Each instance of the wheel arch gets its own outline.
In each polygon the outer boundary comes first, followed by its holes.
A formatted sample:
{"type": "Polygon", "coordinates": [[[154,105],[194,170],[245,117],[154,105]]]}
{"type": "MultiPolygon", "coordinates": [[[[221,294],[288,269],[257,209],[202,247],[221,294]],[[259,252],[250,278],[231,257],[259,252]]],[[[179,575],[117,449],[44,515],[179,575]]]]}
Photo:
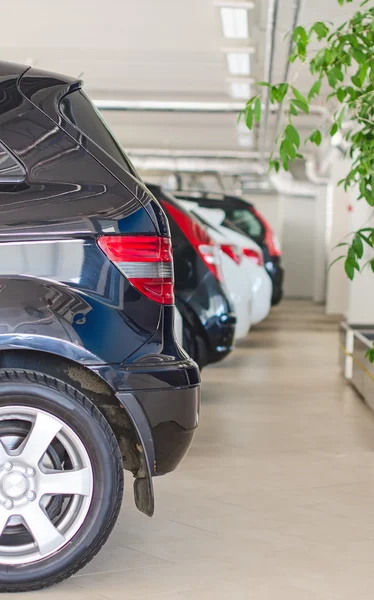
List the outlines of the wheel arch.
{"type": "MultiPolygon", "coordinates": [[[[152,478],[152,469],[154,462],[153,446],[149,446],[149,436],[142,431],[135,419],[136,415],[127,407],[123,400],[127,395],[121,393],[121,400],[106,380],[88,366],[80,364],[66,357],[38,350],[20,349],[5,349],[0,351],[0,369],[21,369],[37,371],[63,381],[87,396],[105,417],[113,431],[119,445],[122,457],[124,469],[132,472],[134,479],[134,494],[137,508],[149,516],[154,513],[154,502],[152,478]]],[[[126,394],[134,399],[132,394],[126,394]]]]}

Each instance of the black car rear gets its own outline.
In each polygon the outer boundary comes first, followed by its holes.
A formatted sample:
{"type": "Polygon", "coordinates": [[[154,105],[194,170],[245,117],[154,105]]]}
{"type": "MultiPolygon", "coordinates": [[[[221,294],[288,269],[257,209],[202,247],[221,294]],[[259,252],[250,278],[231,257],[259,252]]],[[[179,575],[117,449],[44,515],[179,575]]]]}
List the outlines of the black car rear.
{"type": "Polygon", "coordinates": [[[170,225],[173,249],[175,270],[175,283],[176,305],[182,315],[184,324],[184,346],[200,367],[222,360],[232,350],[235,331],[236,319],[231,301],[222,285],[217,255],[215,260],[215,245],[199,222],[170,194],[165,192],[158,186],[148,184],[148,187],[159,201],[168,215],[170,225]]]}
{"type": "Polygon", "coordinates": [[[173,261],[169,225],[164,212],[141,180],[76,80],[19,65],[0,62],[0,592],[33,590],[61,581],[85,565],[101,548],[115,523],[121,505],[124,468],[133,473],[136,506],[150,516],[154,508],[152,477],[172,471],[187,451],[199,420],[199,369],[176,342],[173,329],[174,311],[173,261]]]}

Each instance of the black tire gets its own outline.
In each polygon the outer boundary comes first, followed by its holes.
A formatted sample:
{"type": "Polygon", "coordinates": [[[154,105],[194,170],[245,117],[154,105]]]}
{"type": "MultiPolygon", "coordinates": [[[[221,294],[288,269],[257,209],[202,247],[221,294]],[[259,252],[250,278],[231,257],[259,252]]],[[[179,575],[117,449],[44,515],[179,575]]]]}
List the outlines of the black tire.
{"type": "Polygon", "coordinates": [[[0,564],[0,592],[16,592],[36,590],[58,583],[69,577],[85,566],[97,553],[106,541],[116,521],[121,505],[123,493],[123,465],[118,443],[108,422],[88,398],[66,383],[40,373],[21,370],[0,370],[0,407],[12,405],[33,406],[50,413],[62,420],[76,433],[86,448],[92,465],[94,481],[94,491],[90,507],[83,523],[79,530],[69,542],[54,554],[33,563],[16,565],[0,564]]]}

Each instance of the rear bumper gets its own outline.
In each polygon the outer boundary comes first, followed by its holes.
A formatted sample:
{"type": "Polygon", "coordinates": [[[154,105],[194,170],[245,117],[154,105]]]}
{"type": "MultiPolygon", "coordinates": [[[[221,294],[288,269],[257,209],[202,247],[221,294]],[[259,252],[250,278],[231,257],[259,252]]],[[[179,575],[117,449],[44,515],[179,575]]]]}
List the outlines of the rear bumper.
{"type": "Polygon", "coordinates": [[[271,307],[273,292],[273,286],[271,278],[263,267],[258,266],[258,284],[253,292],[251,315],[252,324],[255,325],[264,320],[269,314],[271,307]]]}
{"type": "Polygon", "coordinates": [[[154,469],[154,475],[162,475],[173,471],[181,461],[189,449],[198,425],[200,406],[200,385],[172,390],[148,390],[134,393],[148,418],[153,441],[155,458],[154,469]]]}
{"type": "Polygon", "coordinates": [[[272,305],[278,304],[281,300],[283,296],[284,269],[280,266],[278,257],[274,262],[270,261],[266,263],[266,269],[272,280],[273,286],[272,305]]]}
{"type": "Polygon", "coordinates": [[[154,356],[145,356],[143,362],[113,369],[113,365],[94,369],[115,388],[117,397],[126,410],[135,428],[144,451],[151,476],[161,475],[174,470],[185,455],[191,443],[198,424],[200,405],[200,374],[197,365],[189,358],[182,362],[156,361],[154,356]]]}

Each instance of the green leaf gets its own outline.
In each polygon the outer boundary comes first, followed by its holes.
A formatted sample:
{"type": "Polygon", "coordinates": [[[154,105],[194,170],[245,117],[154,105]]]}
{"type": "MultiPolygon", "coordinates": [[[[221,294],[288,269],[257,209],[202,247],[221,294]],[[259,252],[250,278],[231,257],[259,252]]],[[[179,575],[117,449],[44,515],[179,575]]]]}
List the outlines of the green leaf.
{"type": "Polygon", "coordinates": [[[366,63],[362,64],[359,70],[358,76],[361,82],[361,84],[363,84],[366,78],[367,73],[370,67],[370,65],[367,61],[366,63]]]}
{"type": "Polygon", "coordinates": [[[282,102],[288,91],[289,86],[287,83],[283,83],[279,85],[278,90],[278,101],[281,102],[282,102]]]}
{"type": "Polygon", "coordinates": [[[261,81],[256,83],[257,86],[266,87],[271,87],[271,84],[269,82],[261,81]]]}
{"type": "Polygon", "coordinates": [[[308,40],[308,36],[306,31],[304,27],[300,26],[299,26],[297,27],[296,27],[293,33],[293,41],[297,42],[300,41],[304,44],[306,44],[308,40]]]}
{"type": "Polygon", "coordinates": [[[341,128],[343,123],[343,121],[345,114],[345,108],[344,105],[338,116],[336,120],[336,122],[339,128],[341,128]]]}
{"type": "Polygon", "coordinates": [[[320,40],[327,36],[328,32],[329,34],[329,29],[326,25],[326,24],[320,21],[318,22],[317,22],[312,26],[311,31],[313,31],[317,34],[318,40],[320,40]]]}
{"type": "Polygon", "coordinates": [[[372,364],[374,361],[374,347],[369,349],[366,352],[365,356],[372,364]]]}
{"type": "Polygon", "coordinates": [[[298,149],[300,145],[300,136],[298,132],[294,126],[290,124],[286,127],[285,132],[285,136],[289,139],[298,149]]]}
{"type": "Polygon", "coordinates": [[[280,164],[278,160],[270,160],[269,163],[269,171],[273,170],[273,169],[278,173],[280,169],[280,164]]]}
{"type": "Polygon", "coordinates": [[[260,97],[257,97],[254,107],[254,117],[257,122],[260,122],[261,118],[262,107],[261,106],[261,101],[260,97]]]}
{"type": "Polygon", "coordinates": [[[331,128],[330,131],[330,136],[332,137],[336,134],[338,130],[338,126],[337,123],[334,123],[331,128]]]}
{"type": "Polygon", "coordinates": [[[340,103],[344,102],[347,93],[346,90],[343,88],[339,88],[337,92],[337,97],[340,103]]]}
{"type": "Polygon", "coordinates": [[[354,250],[356,254],[359,259],[362,258],[364,251],[363,243],[361,238],[360,235],[356,234],[352,243],[352,247],[354,250]]]}
{"type": "Polygon", "coordinates": [[[245,121],[248,128],[249,129],[251,130],[253,125],[253,110],[251,106],[250,106],[246,108],[245,115],[245,121]]]}
{"type": "Polygon", "coordinates": [[[287,139],[285,138],[282,142],[280,148],[280,154],[282,158],[286,156],[290,157],[293,161],[296,157],[296,149],[294,145],[287,139]]]}
{"type": "Polygon", "coordinates": [[[373,258],[370,262],[370,265],[373,272],[374,274],[374,260],[373,258]]]}
{"type": "Polygon", "coordinates": [[[292,87],[292,90],[296,99],[301,102],[307,105],[308,107],[308,102],[307,100],[299,90],[296,89],[298,88],[292,87]]]}
{"type": "Polygon", "coordinates": [[[299,100],[295,99],[293,99],[292,102],[292,104],[307,114],[309,113],[309,108],[308,104],[299,100]]]}
{"type": "Polygon", "coordinates": [[[359,88],[362,88],[362,83],[360,77],[357,75],[351,77],[351,80],[354,85],[359,88]]]}
{"type": "Polygon", "coordinates": [[[321,90],[322,81],[320,78],[319,80],[315,82],[309,92],[308,97],[309,103],[314,97],[319,95],[321,90]]]}
{"type": "Polygon", "coordinates": [[[290,104],[290,111],[292,115],[297,116],[298,116],[298,113],[296,108],[292,102],[290,104]]]}
{"type": "Polygon", "coordinates": [[[350,280],[353,280],[354,276],[354,267],[350,261],[348,260],[350,259],[346,259],[344,265],[345,271],[350,280]]]}
{"type": "Polygon", "coordinates": [[[321,144],[322,140],[322,135],[319,129],[316,130],[315,129],[309,137],[310,141],[318,146],[321,144]]]}
{"type": "Polygon", "coordinates": [[[365,53],[358,49],[354,48],[352,52],[352,54],[357,63],[361,65],[362,64],[366,61],[367,58],[365,53]]]}

